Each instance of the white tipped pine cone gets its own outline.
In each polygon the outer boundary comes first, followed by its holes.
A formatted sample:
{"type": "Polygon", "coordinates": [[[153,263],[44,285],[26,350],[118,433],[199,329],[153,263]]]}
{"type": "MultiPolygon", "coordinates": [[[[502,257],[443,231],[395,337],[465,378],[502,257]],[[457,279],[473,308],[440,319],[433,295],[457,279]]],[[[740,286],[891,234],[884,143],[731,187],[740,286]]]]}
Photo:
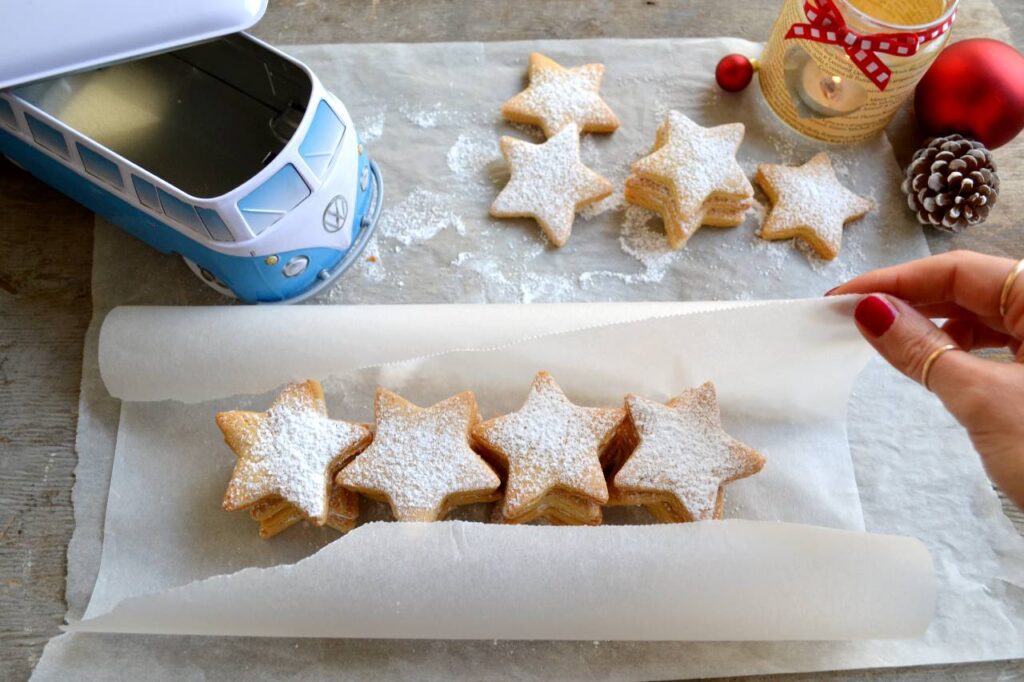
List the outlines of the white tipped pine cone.
{"type": "Polygon", "coordinates": [[[998,196],[999,180],[991,152],[980,143],[955,134],[928,140],[925,146],[916,152],[905,174],[902,189],[907,196],[908,204],[922,224],[951,232],[957,232],[985,221],[998,196]]]}

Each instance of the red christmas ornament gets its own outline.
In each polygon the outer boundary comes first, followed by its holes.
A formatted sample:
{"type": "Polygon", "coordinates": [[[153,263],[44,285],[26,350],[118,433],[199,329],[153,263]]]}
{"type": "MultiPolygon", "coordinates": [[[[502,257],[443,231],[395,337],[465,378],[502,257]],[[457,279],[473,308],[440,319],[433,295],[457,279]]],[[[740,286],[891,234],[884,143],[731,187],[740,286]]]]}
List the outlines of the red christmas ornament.
{"type": "Polygon", "coordinates": [[[915,94],[915,109],[917,118],[924,132],[931,137],[957,133],[980,142],[990,149],[1002,146],[1017,136],[1024,127],[1024,56],[1007,44],[991,39],[969,39],[951,45],[941,52],[918,85],[915,94]]]}
{"type": "Polygon", "coordinates": [[[752,61],[743,55],[739,54],[731,54],[724,57],[718,64],[715,71],[715,77],[718,84],[722,89],[731,92],[737,92],[746,88],[752,80],[754,65],[752,61]]]}

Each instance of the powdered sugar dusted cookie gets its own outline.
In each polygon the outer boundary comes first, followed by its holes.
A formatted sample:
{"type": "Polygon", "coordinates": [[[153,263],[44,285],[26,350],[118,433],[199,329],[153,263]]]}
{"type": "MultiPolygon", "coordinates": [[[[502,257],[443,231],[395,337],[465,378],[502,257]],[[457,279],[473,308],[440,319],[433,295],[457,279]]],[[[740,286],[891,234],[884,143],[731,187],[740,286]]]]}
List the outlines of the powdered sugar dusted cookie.
{"type": "Polygon", "coordinates": [[[764,458],[754,450],[726,434],[721,425],[720,413],[714,385],[709,382],[696,389],[688,390],[665,405],[631,394],[626,399],[628,418],[626,424],[627,440],[635,447],[612,478],[611,504],[644,504],[657,519],[664,521],[685,521],[721,518],[725,484],[757,473],[764,466],[764,458]]]}
{"type": "Polygon", "coordinates": [[[509,182],[492,204],[490,215],[500,218],[527,217],[535,219],[551,242],[560,248],[569,240],[576,212],[582,207],[605,198],[612,193],[613,187],[610,182],[584,165],[580,159],[579,132],[573,122],[543,144],[533,144],[511,137],[501,138],[501,150],[509,165],[511,176],[509,182]]]}
{"type": "MultiPolygon", "coordinates": [[[[552,517],[559,521],[576,518],[583,522],[592,522],[596,505],[607,502],[608,494],[601,458],[625,416],[624,409],[582,407],[571,403],[549,373],[541,372],[536,375],[524,404],[519,410],[481,423],[473,429],[474,442],[508,469],[508,477],[500,514],[504,522],[520,522],[543,516],[552,517]]],[[[596,507],[598,522],[601,511],[596,507]]]]}
{"type": "Polygon", "coordinates": [[[314,525],[323,525],[328,521],[331,480],[341,466],[370,442],[372,435],[366,426],[328,418],[322,388],[317,381],[311,380],[304,383],[290,385],[284,389],[267,412],[232,411],[218,413],[216,420],[228,444],[238,458],[223,501],[224,509],[230,511],[246,509],[264,501],[278,501],[293,507],[314,525]]]}
{"type": "MultiPolygon", "coordinates": [[[[259,535],[264,538],[269,538],[304,520],[305,516],[298,508],[280,498],[267,498],[249,508],[250,516],[259,523],[259,535]]],[[[327,520],[325,525],[344,533],[355,527],[359,512],[358,495],[338,485],[334,484],[329,495],[327,520]]]]}
{"type": "Polygon", "coordinates": [[[744,125],[737,123],[708,128],[700,126],[678,111],[671,111],[657,132],[656,141],[651,153],[633,163],[631,176],[626,180],[625,197],[628,202],[654,210],[663,218],[669,243],[674,248],[681,248],[701,225],[732,226],[741,223],[753,197],[753,189],[735,157],[744,134],[744,125]]]}
{"type": "Polygon", "coordinates": [[[502,115],[509,121],[540,126],[549,139],[570,123],[574,123],[581,132],[614,132],[620,125],[615,114],[599,95],[604,66],[600,64],[590,64],[567,69],[542,54],[532,53],[529,59],[529,87],[502,105],[502,115]]]}
{"type": "Polygon", "coordinates": [[[552,525],[600,525],[603,519],[603,505],[588,498],[561,492],[556,490],[543,497],[541,501],[523,514],[516,517],[506,517],[504,499],[495,505],[491,521],[498,523],[506,523],[521,524],[533,521],[542,521],[552,525]]]}
{"type": "Polygon", "coordinates": [[[839,183],[827,154],[819,153],[801,167],[765,164],[759,165],[756,180],[774,204],[760,231],[760,236],[770,241],[795,237],[804,240],[824,259],[831,260],[838,256],[845,224],[862,217],[872,209],[873,202],[850,191],[839,183]]]}
{"type": "Polygon", "coordinates": [[[500,481],[498,476],[469,445],[470,430],[478,420],[476,402],[472,392],[464,392],[427,408],[420,407],[383,388],[377,390],[375,404],[376,426],[373,444],[337,475],[336,482],[349,489],[388,503],[398,521],[434,521],[442,519],[453,506],[496,500],[500,481]]]}
{"type": "Polygon", "coordinates": [[[655,212],[661,217],[669,244],[674,250],[683,247],[691,236],[702,226],[723,227],[733,227],[743,223],[747,212],[752,205],[752,200],[736,200],[711,198],[703,204],[699,211],[689,216],[685,216],[679,212],[669,188],[639,176],[631,175],[625,182],[624,197],[628,202],[655,212]]]}

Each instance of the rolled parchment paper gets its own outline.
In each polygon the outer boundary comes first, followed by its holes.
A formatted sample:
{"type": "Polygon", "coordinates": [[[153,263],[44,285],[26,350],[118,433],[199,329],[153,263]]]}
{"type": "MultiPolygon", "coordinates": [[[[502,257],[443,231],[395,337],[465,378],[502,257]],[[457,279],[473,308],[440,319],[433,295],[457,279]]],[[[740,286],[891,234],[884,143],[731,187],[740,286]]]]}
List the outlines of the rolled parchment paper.
{"type": "Polygon", "coordinates": [[[775,302],[494,306],[426,306],[171,308],[116,308],[105,321],[99,345],[103,380],[122,405],[106,520],[101,570],[81,630],[266,636],[630,640],[815,640],[908,637],[924,631],[934,605],[934,588],[928,552],[915,539],[867,535],[845,430],[849,388],[872,352],[850,320],[853,298],[775,302]],[[282,383],[311,377],[322,379],[332,416],[371,421],[373,389],[384,385],[423,405],[468,388],[474,391],[485,417],[517,408],[535,371],[549,369],[569,395],[581,404],[613,405],[630,391],[663,401],[706,380],[715,381],[727,431],[764,452],[768,462],[762,473],[729,486],[726,523],[584,528],[517,527],[459,522],[428,524],[369,523],[308,556],[327,539],[299,527],[269,542],[257,538],[245,514],[225,514],[218,507],[234,461],[212,419],[220,409],[261,409],[282,383]]]}
{"type": "Polygon", "coordinates": [[[424,524],[376,523],[363,526],[293,566],[246,570],[200,581],[160,593],[127,598],[108,613],[92,615],[68,628],[75,631],[173,634],[313,637],[554,640],[847,640],[916,637],[924,632],[935,608],[936,586],[927,549],[915,539],[790,524],[743,521],[723,521],[668,525],[582,528],[507,526],[460,522],[424,524]]]}
{"type": "Polygon", "coordinates": [[[392,305],[358,306],[164,307],[131,306],[114,309],[103,322],[100,339],[99,362],[103,381],[112,396],[128,401],[173,399],[190,402],[240,394],[257,394],[298,378],[316,377],[455,350],[487,349],[538,336],[637,320],[756,305],[752,302],[668,302],[513,305],[501,304],[392,305]]]}

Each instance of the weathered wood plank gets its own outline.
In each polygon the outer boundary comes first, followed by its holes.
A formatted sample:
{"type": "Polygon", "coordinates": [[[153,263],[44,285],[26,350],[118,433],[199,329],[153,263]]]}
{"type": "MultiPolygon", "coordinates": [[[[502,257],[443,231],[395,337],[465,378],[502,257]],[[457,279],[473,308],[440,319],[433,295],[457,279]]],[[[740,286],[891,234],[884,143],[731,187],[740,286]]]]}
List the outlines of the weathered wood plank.
{"type": "Polygon", "coordinates": [[[25,676],[40,653],[42,646],[63,620],[66,549],[73,526],[70,496],[75,462],[74,445],[83,336],[92,311],[89,300],[93,217],[89,212],[5,162],[0,165],[0,453],[0,588],[0,678],[25,676]]]}

